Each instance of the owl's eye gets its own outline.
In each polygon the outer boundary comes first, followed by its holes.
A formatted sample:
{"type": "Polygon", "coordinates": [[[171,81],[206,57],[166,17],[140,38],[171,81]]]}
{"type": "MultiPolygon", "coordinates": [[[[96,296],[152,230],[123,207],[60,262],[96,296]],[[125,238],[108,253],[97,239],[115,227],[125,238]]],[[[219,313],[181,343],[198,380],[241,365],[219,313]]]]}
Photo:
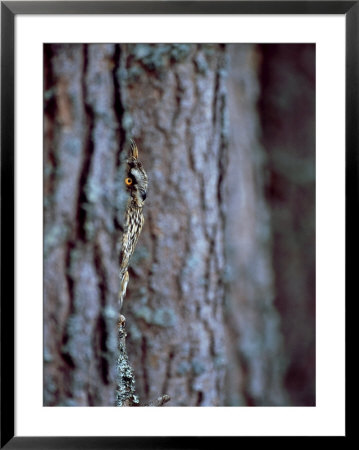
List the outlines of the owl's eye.
{"type": "Polygon", "coordinates": [[[129,186],[133,184],[133,182],[132,178],[129,177],[125,179],[125,183],[128,187],[129,186]]]}

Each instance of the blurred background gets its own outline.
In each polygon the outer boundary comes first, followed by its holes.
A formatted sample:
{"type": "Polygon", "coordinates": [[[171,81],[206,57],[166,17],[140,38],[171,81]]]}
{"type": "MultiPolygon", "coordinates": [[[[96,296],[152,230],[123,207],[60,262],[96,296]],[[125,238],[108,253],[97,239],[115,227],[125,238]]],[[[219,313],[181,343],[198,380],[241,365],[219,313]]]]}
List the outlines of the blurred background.
{"type": "Polygon", "coordinates": [[[116,385],[119,249],[127,197],[124,182],[128,142],[132,137],[139,147],[139,157],[148,173],[149,187],[144,212],[145,224],[130,264],[130,279],[122,312],[127,320],[127,352],[135,373],[137,392],[143,404],[166,393],[172,400],[165,406],[315,406],[315,44],[44,44],[44,406],[114,406],[116,385]]]}

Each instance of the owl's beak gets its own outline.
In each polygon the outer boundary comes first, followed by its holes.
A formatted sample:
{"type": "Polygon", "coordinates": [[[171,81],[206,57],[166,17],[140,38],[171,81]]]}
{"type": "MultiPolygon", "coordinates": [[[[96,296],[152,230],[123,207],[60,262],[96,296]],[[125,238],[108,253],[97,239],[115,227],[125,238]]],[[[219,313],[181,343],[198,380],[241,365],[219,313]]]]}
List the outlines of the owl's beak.
{"type": "Polygon", "coordinates": [[[140,190],[141,198],[142,196],[142,201],[144,201],[146,199],[147,195],[146,191],[140,190]]]}

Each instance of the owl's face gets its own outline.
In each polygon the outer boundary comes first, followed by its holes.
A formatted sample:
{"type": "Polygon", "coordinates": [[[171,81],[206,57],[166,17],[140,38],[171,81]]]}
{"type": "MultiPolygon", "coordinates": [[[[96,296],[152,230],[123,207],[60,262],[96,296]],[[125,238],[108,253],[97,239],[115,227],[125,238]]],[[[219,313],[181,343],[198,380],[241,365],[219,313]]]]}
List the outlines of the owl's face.
{"type": "Polygon", "coordinates": [[[132,198],[137,206],[142,207],[146,198],[147,194],[147,190],[148,182],[146,173],[143,168],[141,162],[131,157],[128,161],[128,169],[127,176],[125,180],[125,184],[130,192],[132,198]]]}

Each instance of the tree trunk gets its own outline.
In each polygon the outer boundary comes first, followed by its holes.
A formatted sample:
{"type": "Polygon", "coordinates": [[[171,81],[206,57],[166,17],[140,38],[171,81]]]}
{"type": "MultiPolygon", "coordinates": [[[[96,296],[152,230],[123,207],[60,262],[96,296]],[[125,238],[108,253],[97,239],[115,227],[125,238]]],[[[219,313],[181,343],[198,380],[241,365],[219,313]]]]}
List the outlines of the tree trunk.
{"type": "Polygon", "coordinates": [[[118,289],[116,245],[119,235],[116,223],[116,176],[118,171],[119,137],[118,117],[115,111],[115,86],[114,63],[117,49],[114,45],[65,45],[45,45],[45,52],[44,221],[44,405],[113,405],[116,373],[114,364],[117,354],[117,337],[116,330],[117,308],[116,300],[118,289]]]}
{"type": "Polygon", "coordinates": [[[220,45],[45,45],[44,255],[44,404],[49,405],[113,405],[115,396],[117,339],[118,247],[126,195],[122,184],[125,141],[130,137],[136,138],[141,159],[149,177],[149,190],[144,211],[145,225],[130,265],[130,279],[123,310],[127,320],[127,350],[136,375],[138,394],[144,403],[164,393],[171,395],[171,405],[223,405],[224,355],[224,335],[223,312],[224,224],[223,177],[226,165],[225,102],[224,75],[225,49],[220,45]]]}
{"type": "Polygon", "coordinates": [[[275,276],[275,304],[282,317],[282,330],[288,363],[285,375],[285,386],[291,398],[291,404],[299,406],[315,406],[315,210],[315,44],[293,44],[261,45],[262,63],[260,79],[262,90],[259,106],[263,132],[263,144],[267,150],[268,160],[267,203],[271,209],[273,244],[273,265],[275,276]]]}
{"type": "Polygon", "coordinates": [[[256,45],[236,45],[228,46],[230,62],[229,66],[228,89],[230,120],[231,125],[229,155],[229,167],[227,180],[229,208],[226,229],[226,249],[228,269],[227,278],[226,326],[230,356],[228,364],[227,379],[227,404],[235,406],[274,406],[287,404],[287,398],[283,383],[285,364],[285,358],[280,327],[280,317],[274,303],[275,294],[272,264],[272,250],[270,212],[265,197],[266,172],[267,168],[266,154],[260,143],[260,125],[257,107],[260,91],[258,73],[262,53],[256,45]]]}
{"type": "Polygon", "coordinates": [[[314,73],[313,46],[186,44],[57,44],[44,46],[44,405],[52,406],[132,404],[115,398],[118,381],[126,379],[133,398],[139,397],[141,405],[165,403],[170,395],[169,406],[260,405],[311,405],[314,400],[314,148],[314,73]],[[146,220],[129,266],[129,282],[121,313],[126,317],[126,332],[118,330],[119,254],[128,194],[125,187],[127,148],[130,137],[136,141],[143,166],[148,176],[148,190],[143,212],[146,220]]]}
{"type": "Polygon", "coordinates": [[[224,265],[223,245],[224,225],[222,180],[226,164],[224,66],[224,47],[214,45],[121,45],[120,79],[121,97],[125,114],[124,124],[127,132],[136,138],[149,178],[149,187],[145,210],[145,224],[130,269],[130,281],[123,311],[128,321],[128,351],[134,367],[139,396],[146,402],[161,394],[170,394],[170,406],[223,405],[224,347],[224,332],[222,308],[224,295],[222,277],[224,265]]]}

